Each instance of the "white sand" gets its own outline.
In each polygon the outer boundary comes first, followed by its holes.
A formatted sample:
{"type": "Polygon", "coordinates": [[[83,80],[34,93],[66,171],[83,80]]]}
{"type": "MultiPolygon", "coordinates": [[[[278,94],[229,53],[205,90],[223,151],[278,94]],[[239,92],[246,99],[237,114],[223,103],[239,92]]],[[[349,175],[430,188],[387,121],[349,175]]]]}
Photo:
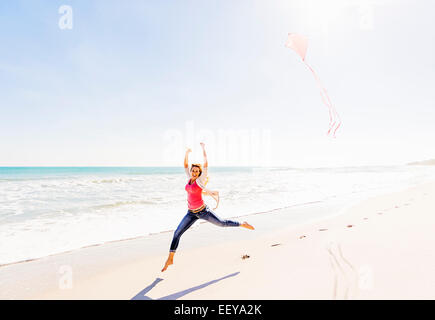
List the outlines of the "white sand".
{"type": "Polygon", "coordinates": [[[392,194],[369,199],[349,209],[345,214],[305,225],[291,226],[287,223],[281,227],[268,228],[267,224],[285,217],[283,212],[246,217],[258,230],[219,228],[206,223],[186,232],[183,236],[173,264],[164,274],[160,272],[165,262],[172,233],[163,233],[152,237],[123,241],[82,249],[29,262],[16,264],[0,268],[1,298],[6,299],[176,299],[435,299],[435,291],[435,184],[431,183],[392,194]],[[245,254],[250,258],[242,259],[245,254]]]}

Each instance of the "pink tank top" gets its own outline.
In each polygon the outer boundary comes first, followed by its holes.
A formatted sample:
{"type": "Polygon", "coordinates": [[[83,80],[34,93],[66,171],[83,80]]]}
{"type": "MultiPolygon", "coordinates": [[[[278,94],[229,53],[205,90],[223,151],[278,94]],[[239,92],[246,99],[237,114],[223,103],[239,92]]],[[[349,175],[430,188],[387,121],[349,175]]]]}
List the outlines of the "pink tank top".
{"type": "Polygon", "coordinates": [[[191,210],[197,209],[201,207],[204,203],[203,199],[202,198],[202,189],[197,185],[196,180],[195,182],[191,184],[187,183],[185,187],[186,192],[187,190],[187,194],[188,208],[191,210]]]}

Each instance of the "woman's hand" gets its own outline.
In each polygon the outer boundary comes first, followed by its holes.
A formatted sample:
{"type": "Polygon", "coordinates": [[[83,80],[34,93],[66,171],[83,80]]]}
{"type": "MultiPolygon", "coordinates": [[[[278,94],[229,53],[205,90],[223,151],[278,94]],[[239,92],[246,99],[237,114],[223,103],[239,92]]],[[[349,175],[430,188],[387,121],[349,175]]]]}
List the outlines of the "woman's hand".
{"type": "Polygon", "coordinates": [[[200,144],[203,149],[205,148],[205,145],[202,141],[200,144]]]}
{"type": "Polygon", "coordinates": [[[187,154],[193,151],[192,150],[191,148],[187,148],[186,150],[186,154],[187,154]]]}

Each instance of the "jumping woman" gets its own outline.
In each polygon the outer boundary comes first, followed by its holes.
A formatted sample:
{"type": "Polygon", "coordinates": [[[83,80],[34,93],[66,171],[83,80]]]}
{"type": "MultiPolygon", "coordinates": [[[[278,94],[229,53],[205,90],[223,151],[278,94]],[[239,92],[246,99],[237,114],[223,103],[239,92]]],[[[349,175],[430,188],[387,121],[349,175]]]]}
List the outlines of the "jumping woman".
{"type": "Polygon", "coordinates": [[[192,164],[189,172],[188,160],[188,156],[192,149],[187,149],[184,161],[184,166],[186,174],[189,180],[185,187],[187,194],[188,209],[187,213],[182,220],[174,233],[170,248],[169,256],[162,270],[162,272],[166,270],[168,266],[173,264],[173,258],[179,243],[180,238],[185,231],[190,228],[197,219],[202,219],[222,227],[243,227],[252,230],[255,228],[246,222],[240,223],[236,221],[220,219],[204,202],[202,198],[202,193],[212,196],[219,204],[219,195],[218,191],[212,191],[206,188],[205,187],[207,175],[208,163],[204,143],[201,143],[204,159],[204,165],[198,164],[192,164]]]}

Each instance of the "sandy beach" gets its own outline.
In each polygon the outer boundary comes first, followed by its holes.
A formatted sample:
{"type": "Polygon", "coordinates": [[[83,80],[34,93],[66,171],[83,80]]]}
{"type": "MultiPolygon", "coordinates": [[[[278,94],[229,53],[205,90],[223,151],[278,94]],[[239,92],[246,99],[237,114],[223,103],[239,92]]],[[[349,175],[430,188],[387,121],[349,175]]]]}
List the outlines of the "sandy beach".
{"type": "Polygon", "coordinates": [[[285,217],[286,210],[300,210],[302,214],[315,210],[328,210],[316,204],[302,208],[291,208],[273,212],[243,217],[256,227],[255,232],[243,229],[218,228],[207,223],[200,223],[184,234],[172,266],[165,272],[160,271],[166,259],[172,232],[164,232],[155,235],[89,247],[32,261],[0,267],[1,299],[8,299],[267,299],[435,299],[435,253],[433,249],[435,220],[435,182],[397,192],[368,199],[353,206],[340,215],[300,225],[292,225],[285,217]]]}

